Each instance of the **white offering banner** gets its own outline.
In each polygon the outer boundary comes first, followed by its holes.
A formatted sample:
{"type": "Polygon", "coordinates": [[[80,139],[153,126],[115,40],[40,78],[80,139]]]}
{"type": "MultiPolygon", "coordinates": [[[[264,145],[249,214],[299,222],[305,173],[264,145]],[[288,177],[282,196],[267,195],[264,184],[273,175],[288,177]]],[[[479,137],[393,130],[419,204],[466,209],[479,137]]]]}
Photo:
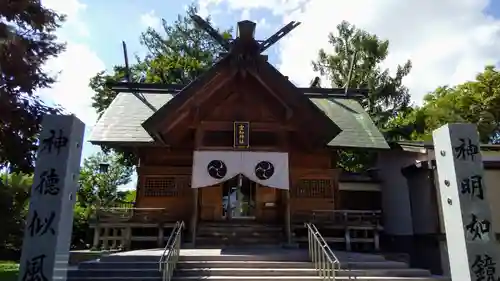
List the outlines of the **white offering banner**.
{"type": "Polygon", "coordinates": [[[229,151],[195,151],[194,154],[193,161],[192,182],[191,184],[192,188],[197,188],[211,186],[228,180],[236,176],[241,173],[241,152],[229,151]]]}
{"type": "Polygon", "coordinates": [[[289,190],[289,172],[288,153],[270,152],[242,152],[242,174],[251,180],[265,186],[275,188],[289,190]]]}
{"type": "Polygon", "coordinates": [[[289,190],[289,166],[287,153],[267,152],[250,152],[228,151],[195,151],[193,161],[192,188],[197,188],[215,185],[228,180],[240,174],[242,174],[251,180],[265,186],[281,189],[289,190]]]}

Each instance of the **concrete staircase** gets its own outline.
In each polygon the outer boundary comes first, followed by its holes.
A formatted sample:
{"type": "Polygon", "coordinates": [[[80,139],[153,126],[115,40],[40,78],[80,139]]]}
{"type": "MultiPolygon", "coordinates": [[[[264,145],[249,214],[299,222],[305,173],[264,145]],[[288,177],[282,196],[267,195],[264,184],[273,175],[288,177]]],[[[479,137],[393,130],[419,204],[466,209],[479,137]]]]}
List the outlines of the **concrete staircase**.
{"type": "Polygon", "coordinates": [[[196,247],[220,247],[229,246],[252,245],[279,245],[282,241],[286,241],[282,227],[273,225],[258,224],[246,221],[237,222],[201,223],[197,227],[196,247]]]}
{"type": "MultiPolygon", "coordinates": [[[[301,249],[287,249],[267,247],[259,248],[255,247],[244,249],[240,248],[214,249],[190,249],[182,250],[179,265],[173,276],[175,281],[195,281],[199,280],[224,281],[234,280],[243,281],[267,280],[314,281],[321,280],[308,258],[306,251],[301,249]]],[[[75,281],[102,280],[151,281],[161,281],[161,275],[158,269],[158,260],[163,250],[143,250],[111,255],[98,261],[85,262],[80,264],[77,270],[69,270],[68,275],[68,280],[75,281]]],[[[452,279],[430,275],[430,271],[419,269],[410,269],[406,263],[389,261],[380,255],[341,252],[336,254],[341,262],[342,268],[337,273],[336,280],[344,280],[353,279],[375,281],[435,281],[439,280],[448,281],[452,279]]]]}

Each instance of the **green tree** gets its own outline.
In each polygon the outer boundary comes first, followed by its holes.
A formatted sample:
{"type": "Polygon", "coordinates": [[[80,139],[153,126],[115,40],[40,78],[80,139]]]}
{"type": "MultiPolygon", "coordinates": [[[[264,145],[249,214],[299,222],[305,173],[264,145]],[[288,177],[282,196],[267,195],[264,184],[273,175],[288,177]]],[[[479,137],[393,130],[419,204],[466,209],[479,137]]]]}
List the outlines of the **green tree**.
{"type": "Polygon", "coordinates": [[[124,202],[135,202],[136,200],[136,190],[129,190],[124,193],[124,202]]]}
{"type": "Polygon", "coordinates": [[[0,220],[2,223],[2,231],[0,231],[0,250],[6,250],[19,253],[22,245],[23,234],[25,225],[25,219],[28,208],[30,190],[33,182],[33,177],[29,175],[17,173],[10,174],[4,173],[0,175],[0,220]]]}
{"type": "Polygon", "coordinates": [[[127,184],[131,181],[131,176],[133,172],[133,168],[122,164],[122,155],[114,153],[105,153],[99,152],[86,158],[80,171],[80,179],[79,177],[80,188],[78,194],[78,200],[83,208],[91,208],[97,203],[101,206],[108,206],[118,201],[123,201],[125,193],[119,192],[118,187],[127,184]],[[102,164],[107,164],[107,171],[101,171],[102,164]]]}
{"type": "MultiPolygon", "coordinates": [[[[177,20],[172,23],[163,20],[163,28],[161,32],[150,28],[141,34],[140,42],[149,51],[144,58],[136,58],[138,62],[130,66],[132,80],[150,83],[177,84],[187,85],[214,64],[219,55],[224,49],[209,35],[203,30],[198,28],[189,16],[197,13],[197,8],[193,4],[187,11],[187,15],[179,15],[177,20]]],[[[106,86],[107,82],[123,81],[126,75],[125,67],[116,65],[111,73],[101,72],[91,79],[90,86],[95,92],[92,105],[98,114],[102,114],[116,96],[116,93],[106,86]]],[[[123,159],[125,164],[132,165],[137,161],[130,151],[118,151],[124,155],[123,159]]],[[[230,37],[230,30],[221,32],[225,38],[230,37]]],[[[108,147],[102,146],[103,151],[109,151],[108,147]]],[[[205,19],[210,22],[209,18],[205,19]]]]}
{"type": "Polygon", "coordinates": [[[116,203],[124,201],[128,193],[119,191],[118,187],[130,183],[133,168],[128,166],[123,165],[122,155],[114,153],[104,153],[100,152],[86,158],[80,170],[80,176],[79,181],[80,187],[77,194],[77,201],[74,210],[73,239],[72,246],[76,248],[88,247],[89,229],[89,221],[92,216],[98,207],[109,207],[116,203]],[[103,171],[103,164],[107,164],[107,171],[103,171]]]}
{"type": "Polygon", "coordinates": [[[58,42],[54,33],[64,20],[64,16],[44,7],[39,0],[20,0],[18,1],[1,1],[0,8],[0,169],[8,165],[11,171],[19,171],[27,173],[33,172],[34,159],[37,146],[37,135],[40,129],[41,120],[43,115],[49,113],[59,113],[61,109],[46,106],[35,92],[40,89],[50,87],[56,80],[42,69],[48,59],[55,57],[64,50],[65,45],[58,42]]]}
{"type": "MultiPolygon", "coordinates": [[[[369,90],[369,95],[360,101],[377,126],[385,135],[389,139],[402,135],[409,139],[407,128],[395,127],[388,127],[387,123],[396,115],[411,111],[410,98],[408,90],[402,83],[403,78],[411,71],[411,62],[407,61],[404,65],[398,66],[395,75],[391,76],[388,69],[382,69],[381,64],[387,57],[389,50],[389,42],[365,31],[359,29],[345,21],[337,26],[337,34],[329,33],[329,42],[334,48],[334,52],[330,54],[323,49],[319,51],[318,59],[313,64],[313,69],[323,76],[327,77],[332,87],[365,88],[369,90]]],[[[345,170],[358,171],[364,169],[370,162],[373,157],[372,153],[357,151],[351,151],[343,150],[340,155],[340,164],[345,170]]]]}
{"type": "Polygon", "coordinates": [[[447,123],[451,123],[464,122],[477,124],[480,138],[483,143],[499,143],[500,123],[500,72],[493,66],[486,66],[483,72],[477,75],[475,81],[471,81],[452,87],[445,86],[437,88],[434,92],[427,94],[424,98],[424,102],[421,107],[417,107],[409,114],[403,115],[401,114],[389,122],[389,126],[402,127],[414,124],[422,124],[423,130],[412,132],[411,138],[414,140],[432,140],[432,131],[447,123]]]}

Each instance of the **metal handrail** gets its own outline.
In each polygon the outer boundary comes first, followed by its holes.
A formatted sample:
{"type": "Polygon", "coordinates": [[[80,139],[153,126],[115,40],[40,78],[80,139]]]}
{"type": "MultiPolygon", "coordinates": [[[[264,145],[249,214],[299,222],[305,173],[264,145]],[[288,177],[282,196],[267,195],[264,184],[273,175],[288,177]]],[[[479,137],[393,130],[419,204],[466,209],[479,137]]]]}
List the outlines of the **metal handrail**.
{"type": "Polygon", "coordinates": [[[181,245],[182,237],[182,231],[185,226],[183,221],[178,221],[175,225],[168,240],[163,253],[159,261],[159,270],[162,275],[162,281],[170,281],[177,264],[179,257],[181,245]]]}
{"type": "Polygon", "coordinates": [[[310,223],[304,223],[308,231],[308,244],[309,256],[315,267],[320,277],[323,277],[323,280],[335,280],[336,271],[340,269],[340,262],[328,245],[314,224],[310,223]]]}

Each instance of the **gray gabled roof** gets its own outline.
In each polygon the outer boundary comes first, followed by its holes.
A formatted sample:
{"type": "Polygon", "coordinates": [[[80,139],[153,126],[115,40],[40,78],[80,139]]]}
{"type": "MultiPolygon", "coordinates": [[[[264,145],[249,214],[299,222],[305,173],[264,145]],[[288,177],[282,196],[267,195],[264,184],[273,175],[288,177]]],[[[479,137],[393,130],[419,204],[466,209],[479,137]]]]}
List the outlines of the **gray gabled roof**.
{"type": "MultiPolygon", "coordinates": [[[[119,93],[112,102],[98,121],[93,129],[89,141],[93,143],[113,143],[154,142],[151,137],[142,126],[142,123],[154,113],[152,108],[151,108],[131,93],[119,93]]],[[[169,94],[142,94],[142,97],[151,105],[157,109],[167,103],[174,96],[169,94]]]]}
{"type": "Polygon", "coordinates": [[[328,117],[342,129],[342,132],[331,141],[328,145],[338,147],[367,148],[389,149],[389,146],[383,136],[367,113],[357,101],[353,99],[341,98],[311,98],[314,104],[326,113],[328,117]]]}
{"type": "MultiPolygon", "coordinates": [[[[90,137],[89,141],[96,144],[101,143],[113,143],[114,145],[136,143],[150,143],[154,141],[141,124],[153,114],[153,110],[131,93],[119,93],[98,121],[94,128],[90,137]]],[[[371,148],[385,149],[389,147],[384,138],[380,132],[373,123],[371,119],[358,102],[355,100],[343,98],[332,98],[328,99],[320,98],[311,98],[311,101],[323,111],[335,123],[339,126],[342,132],[333,139],[328,146],[342,147],[371,148]]],[[[167,103],[173,96],[169,94],[151,94],[147,93],[142,95],[150,105],[158,109],[167,103]]]]}

